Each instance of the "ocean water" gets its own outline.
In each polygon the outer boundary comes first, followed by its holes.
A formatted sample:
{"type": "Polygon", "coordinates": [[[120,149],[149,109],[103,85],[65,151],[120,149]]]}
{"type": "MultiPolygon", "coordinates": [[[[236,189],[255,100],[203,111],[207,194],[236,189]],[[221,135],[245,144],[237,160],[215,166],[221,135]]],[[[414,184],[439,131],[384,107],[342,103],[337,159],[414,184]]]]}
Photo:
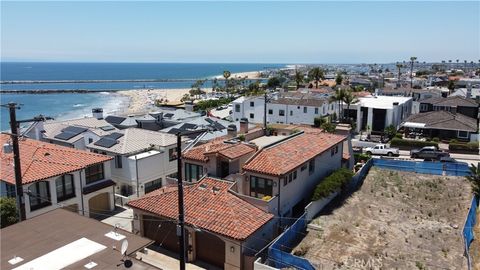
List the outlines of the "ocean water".
{"type": "MultiPolygon", "coordinates": [[[[13,84],[0,83],[0,90],[49,90],[53,89],[60,90],[85,89],[103,90],[99,93],[77,94],[73,93],[51,94],[0,94],[0,100],[2,104],[13,101],[22,104],[21,109],[17,111],[17,119],[31,118],[40,114],[49,116],[59,119],[63,119],[83,117],[91,114],[91,109],[95,107],[103,107],[105,113],[123,110],[128,100],[114,93],[109,93],[108,90],[131,90],[149,88],[171,89],[176,88],[188,88],[196,79],[207,78],[223,74],[224,69],[233,73],[281,68],[287,66],[283,64],[245,64],[159,63],[52,63],[0,62],[0,81],[4,82],[11,81],[20,82],[13,84]],[[119,82],[115,80],[175,80],[179,78],[183,81],[139,82],[141,81],[119,82]],[[113,80],[113,82],[89,82],[92,80],[113,80]],[[32,81],[53,81],[49,83],[32,83],[32,81]],[[74,82],[57,82],[66,80],[74,82]]],[[[8,116],[8,109],[2,108],[0,112],[0,130],[9,129],[8,116]]],[[[206,87],[211,86],[207,82],[206,87]]]]}

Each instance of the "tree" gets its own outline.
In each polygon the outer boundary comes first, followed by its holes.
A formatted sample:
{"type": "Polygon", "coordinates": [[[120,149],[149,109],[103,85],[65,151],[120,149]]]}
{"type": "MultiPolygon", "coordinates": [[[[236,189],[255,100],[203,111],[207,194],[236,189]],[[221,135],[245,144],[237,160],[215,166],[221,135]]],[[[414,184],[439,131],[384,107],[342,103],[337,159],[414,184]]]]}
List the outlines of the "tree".
{"type": "Polygon", "coordinates": [[[315,117],[314,120],[314,127],[321,127],[325,122],[326,124],[326,119],[325,119],[322,117],[315,117]]]}
{"type": "Polygon", "coordinates": [[[414,63],[417,59],[417,57],[413,56],[411,57],[410,58],[411,67],[410,74],[410,86],[412,89],[413,85],[413,67],[414,63]]]}
{"type": "MultiPolygon", "coordinates": [[[[347,113],[349,113],[349,111],[350,105],[356,103],[358,100],[356,96],[350,91],[344,91],[343,95],[342,100],[347,106],[347,113]]],[[[344,118],[345,120],[345,117],[344,118]]]]}
{"type": "Polygon", "coordinates": [[[330,133],[334,133],[336,128],[336,124],[335,126],[334,124],[330,122],[327,122],[323,123],[320,127],[326,132],[330,133]]]}
{"type": "Polygon", "coordinates": [[[223,73],[223,77],[225,78],[225,84],[224,89],[226,93],[229,93],[229,80],[228,80],[231,75],[231,72],[227,70],[226,69],[223,73]]]}
{"type": "Polygon", "coordinates": [[[467,179],[470,183],[472,187],[472,191],[476,196],[480,196],[480,167],[478,167],[473,164],[472,163],[469,169],[470,169],[470,175],[465,177],[467,178],[467,179]]]}
{"type": "Polygon", "coordinates": [[[301,84],[304,80],[304,76],[303,73],[297,70],[295,72],[294,79],[296,83],[296,89],[299,89],[301,84]]]}
{"type": "Polygon", "coordinates": [[[335,79],[336,83],[336,85],[341,85],[343,80],[343,77],[341,73],[338,73],[335,79]]]}
{"type": "Polygon", "coordinates": [[[338,115],[340,119],[341,117],[341,103],[343,100],[344,94],[345,96],[345,91],[342,89],[336,89],[334,95],[330,96],[330,102],[337,102],[338,104],[338,115]]]}
{"type": "Polygon", "coordinates": [[[396,135],[396,131],[397,131],[395,127],[392,125],[387,126],[384,130],[384,134],[390,139],[391,139],[396,135]]]}
{"type": "Polygon", "coordinates": [[[1,197],[0,200],[0,228],[4,228],[17,222],[18,220],[16,205],[16,201],[15,198],[1,197]]]}
{"type": "Polygon", "coordinates": [[[274,89],[281,86],[281,83],[280,78],[277,77],[274,77],[270,78],[267,82],[267,88],[272,89],[274,89]]]}
{"type": "Polygon", "coordinates": [[[455,81],[453,80],[449,80],[447,88],[451,91],[449,92],[453,92],[453,91],[455,88],[455,81]]]}
{"type": "Polygon", "coordinates": [[[318,67],[315,67],[308,72],[308,76],[310,80],[314,80],[315,82],[315,88],[318,88],[318,85],[319,81],[324,79],[324,70],[318,67]]]}

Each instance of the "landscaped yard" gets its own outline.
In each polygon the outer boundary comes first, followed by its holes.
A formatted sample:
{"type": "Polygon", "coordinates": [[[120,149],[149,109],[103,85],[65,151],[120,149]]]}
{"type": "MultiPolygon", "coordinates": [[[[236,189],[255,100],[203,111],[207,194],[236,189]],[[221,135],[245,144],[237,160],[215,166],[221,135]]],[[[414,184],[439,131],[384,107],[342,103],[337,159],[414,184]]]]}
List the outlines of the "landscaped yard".
{"type": "Polygon", "coordinates": [[[462,177],[449,177],[385,170],[372,167],[361,188],[345,201],[334,204],[311,223],[308,233],[299,245],[294,249],[292,253],[301,254],[319,269],[466,269],[466,259],[463,255],[464,248],[461,232],[471,199],[470,184],[462,177]]]}

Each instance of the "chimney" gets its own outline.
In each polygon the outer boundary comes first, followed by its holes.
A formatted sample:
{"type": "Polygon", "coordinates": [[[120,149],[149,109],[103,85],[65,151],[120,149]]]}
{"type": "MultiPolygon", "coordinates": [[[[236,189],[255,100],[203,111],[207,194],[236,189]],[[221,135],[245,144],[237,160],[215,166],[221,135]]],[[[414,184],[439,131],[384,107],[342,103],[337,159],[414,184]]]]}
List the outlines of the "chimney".
{"type": "Polygon", "coordinates": [[[194,105],[192,101],[185,101],[184,105],[185,107],[185,111],[192,112],[194,111],[194,105]]]}
{"type": "Polygon", "coordinates": [[[229,124],[227,128],[227,132],[228,136],[233,138],[237,136],[237,129],[235,124],[229,124]]]}
{"type": "Polygon", "coordinates": [[[248,133],[248,119],[246,118],[241,118],[240,123],[240,128],[239,132],[242,134],[244,134],[248,133]]]}
{"type": "Polygon", "coordinates": [[[93,118],[94,117],[99,120],[103,119],[103,109],[101,108],[93,108],[92,111],[93,118]]]}
{"type": "Polygon", "coordinates": [[[6,154],[12,153],[13,149],[11,144],[12,143],[8,142],[4,144],[3,147],[3,153],[6,154]]]}
{"type": "Polygon", "coordinates": [[[472,96],[472,87],[471,83],[468,83],[467,85],[466,98],[471,98],[472,96]]]}
{"type": "Polygon", "coordinates": [[[45,132],[44,127],[44,121],[39,121],[35,123],[34,124],[34,134],[35,140],[41,140],[43,137],[43,133],[45,132]]]}

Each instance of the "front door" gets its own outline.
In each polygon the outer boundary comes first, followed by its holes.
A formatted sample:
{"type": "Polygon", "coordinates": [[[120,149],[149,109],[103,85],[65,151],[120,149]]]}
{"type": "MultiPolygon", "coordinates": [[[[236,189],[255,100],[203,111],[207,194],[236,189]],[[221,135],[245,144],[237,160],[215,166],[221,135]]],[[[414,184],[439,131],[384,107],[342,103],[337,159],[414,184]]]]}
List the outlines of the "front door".
{"type": "Polygon", "coordinates": [[[221,161],[220,164],[220,177],[223,178],[229,175],[229,162],[227,161],[221,161]]]}

